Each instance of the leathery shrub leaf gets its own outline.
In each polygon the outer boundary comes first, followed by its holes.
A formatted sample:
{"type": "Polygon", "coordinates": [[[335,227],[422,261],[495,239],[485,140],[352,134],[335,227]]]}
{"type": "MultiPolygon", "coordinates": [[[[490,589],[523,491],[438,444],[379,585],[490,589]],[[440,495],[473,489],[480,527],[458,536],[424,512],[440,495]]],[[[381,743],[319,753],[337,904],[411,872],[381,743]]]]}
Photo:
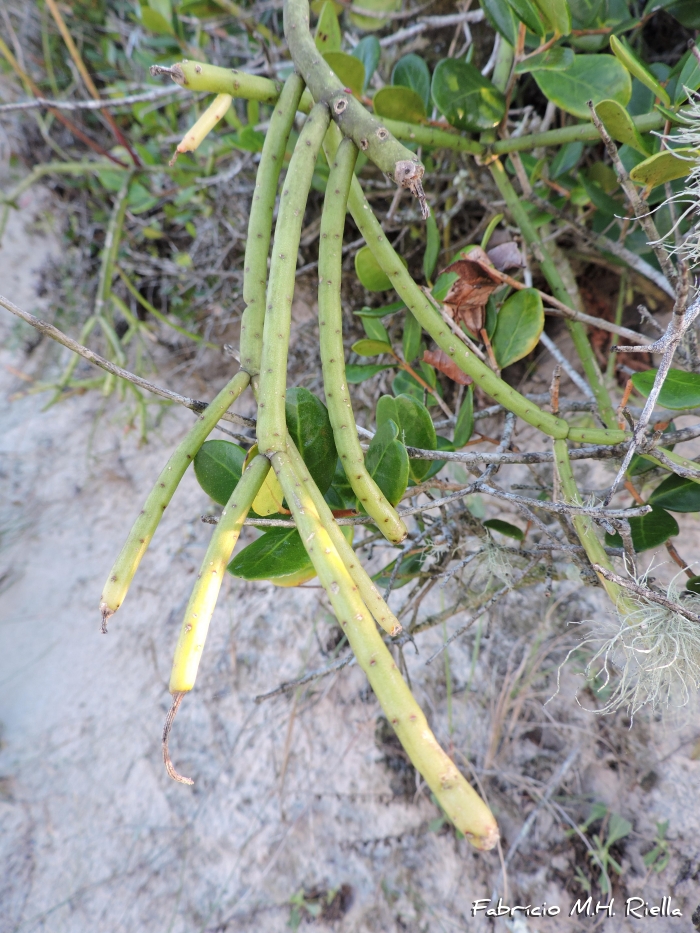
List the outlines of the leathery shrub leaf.
{"type": "Polygon", "coordinates": [[[408,484],[409,472],[409,458],[405,447],[399,438],[399,428],[393,420],[388,420],[380,426],[372,439],[365,456],[365,464],[368,471],[392,506],[398,504],[408,484]]]}
{"type": "Polygon", "coordinates": [[[520,541],[524,540],[524,532],[518,527],[508,522],[498,519],[490,519],[483,522],[484,527],[520,541]]]}
{"type": "Polygon", "coordinates": [[[342,35],[337,15],[333,3],[327,0],[321,9],[316,29],[315,38],[315,42],[316,46],[321,53],[341,51],[342,42],[342,35]]]}
{"type": "Polygon", "coordinates": [[[344,86],[352,91],[358,97],[362,95],[365,83],[365,70],[363,62],[359,59],[349,54],[339,51],[329,51],[322,56],[339,79],[343,82],[344,86]]]}
{"type": "MultiPolygon", "coordinates": [[[[670,410],[681,410],[694,408],[700,406],[700,374],[690,373],[672,368],[668,372],[657,401],[660,406],[670,410]]],[[[655,368],[640,373],[636,373],[631,377],[634,387],[647,398],[651,391],[657,371],[655,368]]]]}
{"type": "Polygon", "coordinates": [[[373,99],[374,112],[376,116],[401,121],[416,123],[423,122],[426,118],[426,110],[423,100],[417,92],[408,87],[396,85],[388,85],[376,92],[373,99]]]}
{"type": "Polygon", "coordinates": [[[363,246],[355,255],[354,261],[356,274],[364,287],[369,291],[377,292],[389,290],[393,287],[389,278],[379,265],[368,246],[363,246]]]}
{"type": "Polygon", "coordinates": [[[663,480],[660,484],[652,493],[649,498],[649,504],[661,507],[668,510],[678,512],[700,512],[700,484],[692,480],[673,474],[663,480]]]}
{"type": "MultiPolygon", "coordinates": [[[[311,579],[317,574],[296,528],[270,528],[251,544],[241,550],[228,565],[227,569],[234,576],[250,580],[267,580],[276,585],[288,587],[298,585],[311,579]]],[[[343,533],[348,541],[352,542],[353,526],[342,526],[343,533]]]]}
{"type": "Polygon", "coordinates": [[[491,341],[494,354],[500,368],[504,368],[522,358],[532,351],[538,342],[544,326],[544,313],[542,299],[536,289],[525,289],[517,292],[507,299],[498,314],[495,330],[491,341]]]}
{"type": "MultiPolygon", "coordinates": [[[[400,394],[395,397],[385,395],[378,400],[376,411],[376,420],[378,428],[390,420],[398,426],[400,438],[406,446],[415,447],[433,451],[436,447],[436,432],[428,410],[419,400],[409,395],[400,394]]],[[[432,461],[411,459],[409,463],[409,476],[415,482],[420,482],[429,472],[432,461]]]]}
{"type": "Polygon", "coordinates": [[[573,63],[564,71],[536,71],[533,76],[543,94],[551,101],[565,111],[582,119],[589,119],[590,113],[586,103],[592,99],[594,106],[604,99],[612,99],[624,106],[628,104],[632,91],[631,75],[613,55],[575,55],[573,63]]]}
{"type": "Polygon", "coordinates": [[[394,66],[391,77],[391,83],[409,88],[418,94],[422,100],[426,113],[430,105],[430,93],[431,77],[429,69],[425,61],[419,56],[414,53],[409,53],[398,60],[394,66]]]}
{"type": "Polygon", "coordinates": [[[323,402],[307,389],[302,387],[295,387],[287,390],[285,407],[287,428],[314,481],[323,495],[330,488],[337,461],[337,453],[332,428],[326,407],[323,402]]]}
{"type": "Polygon", "coordinates": [[[243,467],[246,457],[246,451],[235,443],[223,440],[208,440],[202,446],[194,458],[194,469],[197,480],[202,489],[216,502],[221,505],[226,505],[234,489],[241,477],[243,467]]]}
{"type": "Polygon", "coordinates": [[[464,61],[453,59],[444,59],[438,63],[433,75],[431,90],[433,102],[450,124],[460,129],[470,131],[487,130],[499,124],[505,112],[505,99],[502,93],[472,65],[464,61]]]}
{"type": "MultiPolygon", "coordinates": [[[[661,545],[669,538],[679,533],[679,528],[675,519],[664,509],[658,506],[652,506],[652,511],[642,516],[631,517],[629,521],[633,547],[636,552],[641,552],[661,545]]],[[[615,547],[622,547],[623,543],[620,534],[611,535],[606,532],[605,537],[606,546],[615,547]]]]}
{"type": "Polygon", "coordinates": [[[454,434],[454,446],[458,449],[464,446],[471,438],[474,428],[473,399],[473,386],[468,386],[464,395],[457,417],[454,434]]]}

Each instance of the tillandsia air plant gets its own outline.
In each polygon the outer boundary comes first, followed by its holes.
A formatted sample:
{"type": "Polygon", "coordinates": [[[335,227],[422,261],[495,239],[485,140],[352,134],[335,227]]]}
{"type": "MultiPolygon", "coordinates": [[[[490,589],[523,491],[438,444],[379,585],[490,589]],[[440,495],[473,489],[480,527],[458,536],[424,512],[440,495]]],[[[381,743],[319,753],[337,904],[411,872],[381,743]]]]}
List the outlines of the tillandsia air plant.
{"type": "MultiPolygon", "coordinates": [[[[179,90],[214,98],[184,135],[169,165],[148,143],[145,117],[133,147],[124,135],[100,158],[33,174],[101,172],[115,194],[103,250],[97,300],[82,339],[96,329],[104,333],[107,359],[1,298],[4,307],[107,372],[105,391],[117,379],[195,410],[198,420],[163,468],[105,582],[100,606],[103,630],[122,604],[167,506],[191,463],[204,490],[223,506],[186,608],[170,678],[172,703],[163,734],[163,757],[171,778],[187,784],[169,760],[168,737],[178,706],[195,681],[224,573],[292,586],[318,576],[340,625],[391,726],[446,817],[479,849],[491,849],[500,839],[495,817],[437,741],[391,653],[433,622],[416,618],[421,593],[473,565],[483,586],[468,622],[445,638],[443,648],[513,589],[560,579],[571,561],[587,583],[605,588],[620,629],[590,662],[623,673],[604,708],[684,701],[700,687],[700,580],[669,540],[679,531],[671,512],[700,512],[700,467],[676,448],[700,435],[700,425],[676,429],[672,414],[700,408],[700,373],[695,324],[700,308],[693,277],[698,252],[693,208],[677,218],[676,202],[696,197],[700,159],[699,113],[700,53],[693,41],[673,66],[644,62],[643,32],[658,4],[616,0],[591,5],[569,0],[482,0],[481,8],[406,22],[416,36],[438,21],[461,29],[445,58],[431,64],[413,51],[394,61],[390,82],[373,81],[384,48],[373,32],[389,29],[398,4],[369,0],[349,11],[345,37],[333,2],[313,6],[318,19],[312,36],[308,0],[285,0],[283,14],[288,60],[282,61],[273,17],[254,21],[249,10],[216,0],[248,41],[273,50],[282,81],[204,61],[213,32],[189,30],[211,14],[206,3],[141,5],[141,25],[162,38],[151,75],[171,78],[179,90]],[[160,388],[126,369],[125,335],[113,326],[115,308],[127,318],[131,337],[140,327],[116,286],[157,317],[120,264],[120,241],[130,213],[156,211],[159,197],[145,186],[160,173],[181,188],[202,148],[212,160],[223,123],[235,127],[233,149],[260,153],[243,260],[239,370],[208,405],[160,388]],[[287,388],[291,314],[303,222],[312,189],[323,193],[318,252],[318,335],[325,402],[305,388],[287,388]],[[409,225],[425,243],[421,286],[375,214],[360,181],[372,168],[413,197],[409,225]],[[351,346],[357,357],[378,357],[377,363],[347,362],[343,334],[344,237],[348,214],[365,244],[354,255],[355,272],[367,292],[396,292],[397,301],[358,312],[366,335],[351,346]],[[621,279],[614,320],[585,314],[573,270],[556,241],[567,236],[621,279]],[[493,198],[482,223],[459,248],[451,239],[451,226],[470,171],[490,176],[493,198]],[[643,308],[660,333],[656,341],[622,324],[630,287],[673,303],[666,330],[643,308]],[[549,395],[525,395],[513,387],[509,368],[540,346],[556,361],[549,395]],[[377,401],[374,433],[357,427],[353,410],[353,386],[393,369],[392,392],[377,401]],[[684,590],[675,582],[665,589],[637,568],[638,553],[663,545],[688,579],[684,590]],[[363,526],[399,552],[373,579],[362,564],[352,533],[363,526]],[[571,462],[612,461],[617,471],[608,490],[591,496],[581,491],[571,462]],[[506,491],[496,474],[510,464],[526,464],[536,474],[539,498],[506,491]],[[416,584],[415,612],[406,629],[389,605],[390,593],[411,580],[416,584]],[[464,450],[485,417],[503,419],[492,452],[464,450]],[[570,361],[544,331],[545,313],[562,317],[577,359],[570,361]],[[207,438],[222,419],[256,430],[245,446],[207,438]],[[526,520],[526,530],[500,517],[479,518],[467,505],[473,494],[526,520]],[[492,52],[479,70],[469,23],[491,29],[492,52]],[[613,349],[603,372],[587,329],[625,341],[613,349]],[[462,464],[474,478],[456,486],[437,477],[446,464],[462,464]],[[257,402],[257,419],[242,419],[229,409],[248,390],[257,402]],[[258,527],[262,536],[232,556],[244,524],[258,527]],[[431,180],[442,165],[453,185],[443,198],[431,180]],[[517,430],[541,439],[530,451],[514,443],[517,430]],[[626,354],[644,354],[654,368],[635,369],[626,354]],[[560,382],[565,376],[583,398],[567,398],[560,382]],[[236,114],[236,100],[248,100],[248,125],[236,114]]],[[[665,4],[685,27],[700,29],[700,13],[686,4],[665,4]]],[[[54,387],[58,396],[73,383],[71,366],[54,387]]],[[[22,77],[22,66],[4,43],[1,54],[22,77]]],[[[8,208],[30,180],[5,199],[8,208]]]]}

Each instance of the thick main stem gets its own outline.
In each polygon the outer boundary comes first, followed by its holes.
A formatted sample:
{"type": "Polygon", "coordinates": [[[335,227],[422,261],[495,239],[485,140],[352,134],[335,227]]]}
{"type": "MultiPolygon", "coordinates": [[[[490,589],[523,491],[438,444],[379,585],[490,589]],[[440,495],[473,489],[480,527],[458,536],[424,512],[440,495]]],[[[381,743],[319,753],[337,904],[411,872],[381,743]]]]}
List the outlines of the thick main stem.
{"type": "Polygon", "coordinates": [[[157,480],[132,528],[103,588],[100,607],[105,632],[108,619],[121,607],[140,562],[177,487],[185,472],[206,439],[222,416],[246,388],[250,378],[246,372],[239,372],[221,391],[199,416],[196,423],[174,451],[157,480]]]}
{"type": "Polygon", "coordinates": [[[316,104],[307,119],[296,145],[282,191],[273,244],[264,323],[259,388],[259,411],[257,434],[260,452],[269,455],[276,451],[285,451],[287,433],[285,413],[285,398],[288,352],[297,257],[303,218],[316,160],[330,121],[329,111],[325,104],[316,104]]]}
{"type": "Polygon", "coordinates": [[[332,164],[326,190],[320,230],[319,257],[319,288],[318,295],[320,344],[325,394],[337,450],[346,475],[353,491],[369,515],[375,519],[377,526],[388,540],[399,544],[407,535],[406,527],[366,469],[363,451],[359,442],[346,376],[342,332],[341,284],[342,270],[342,246],[348,195],[358,150],[352,141],[347,138],[341,141],[332,164]]]}
{"type": "Polygon", "coordinates": [[[185,693],[193,688],[211,620],[227,566],[252,503],[260,489],[270,468],[270,462],[265,456],[257,455],[242,475],[223,510],[209,543],[195,584],[188,602],[175,652],[169,687],[171,694],[185,693]]]}
{"type": "Polygon", "coordinates": [[[272,462],[303,541],[342,628],[385,713],[412,762],[435,795],[440,805],[457,828],[479,849],[491,849],[499,840],[498,828],[490,810],[464,778],[437,742],[421,710],[394,662],[352,580],[305,487],[297,478],[289,454],[278,452],[272,456],[272,462]]]}
{"type": "Polygon", "coordinates": [[[303,80],[295,74],[288,78],[273,112],[264,142],[256,178],[249,218],[244,263],[243,297],[246,307],[242,315],[240,345],[241,367],[252,375],[259,373],[261,356],[267,280],[267,265],[275,200],[287,142],[304,88],[303,80]]]}
{"type": "Polygon", "coordinates": [[[427,208],[421,182],[424,167],[414,153],[397,140],[381,122],[371,115],[344,85],[325,61],[312,38],[309,29],[309,0],[284,0],[284,30],[294,64],[301,73],[315,101],[327,103],[334,119],[345,136],[350,137],[359,149],[386,174],[402,187],[408,188],[420,201],[424,217],[427,217],[427,208]]]}

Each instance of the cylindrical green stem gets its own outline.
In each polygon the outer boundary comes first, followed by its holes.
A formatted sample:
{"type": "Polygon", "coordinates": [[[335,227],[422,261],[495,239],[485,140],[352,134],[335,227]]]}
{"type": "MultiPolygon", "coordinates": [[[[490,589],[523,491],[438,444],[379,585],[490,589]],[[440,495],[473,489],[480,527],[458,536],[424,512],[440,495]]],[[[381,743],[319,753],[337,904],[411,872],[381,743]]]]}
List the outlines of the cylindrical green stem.
{"type": "Polygon", "coordinates": [[[217,423],[248,385],[250,377],[246,372],[239,372],[224,388],[198,417],[197,421],[171,456],[148,497],[108,577],[103,590],[100,607],[104,632],[108,620],[120,607],[127,593],[140,562],[148,547],[162,516],[187,468],[217,423]]]}
{"type": "Polygon", "coordinates": [[[327,103],[333,117],[345,136],[352,138],[358,148],[366,153],[369,159],[400,186],[409,188],[424,205],[424,197],[421,181],[424,169],[416,155],[397,140],[381,122],[371,115],[344,85],[323,58],[310,34],[309,27],[309,0],[284,0],[284,24],[285,34],[294,63],[301,73],[315,101],[327,103]]]}
{"type": "Polygon", "coordinates": [[[272,463],[307,550],[342,628],[385,713],[413,764],[425,779],[443,809],[454,824],[478,849],[491,849],[497,842],[499,837],[497,825],[489,809],[467,782],[437,742],[422,712],[397,668],[353,582],[304,485],[296,477],[288,454],[277,451],[272,458],[272,463]]]}
{"type": "Polygon", "coordinates": [[[388,540],[398,543],[406,537],[407,529],[366,469],[363,452],[359,442],[346,376],[342,332],[342,313],[340,289],[342,272],[342,246],[348,195],[358,150],[352,141],[347,138],[341,141],[332,164],[326,190],[320,232],[319,257],[319,287],[318,296],[320,344],[325,393],[337,450],[350,485],[365,509],[388,540]]]}
{"type": "MultiPolygon", "coordinates": [[[[599,141],[599,134],[594,124],[587,122],[539,133],[497,140],[487,147],[474,140],[447,129],[387,119],[381,121],[395,138],[426,146],[478,154],[490,151],[498,155],[516,151],[526,151],[545,146],[559,146],[572,141],[599,141]]],[[[281,89],[281,83],[267,78],[208,64],[184,61],[167,68],[152,66],[152,75],[168,74],[179,85],[195,92],[228,93],[237,98],[251,99],[270,104],[276,101],[281,89]]],[[[664,118],[661,114],[652,113],[633,117],[632,121],[641,133],[663,127],[664,118]]],[[[312,95],[306,91],[299,105],[301,112],[308,113],[313,105],[312,95]]]]}
{"type": "Polygon", "coordinates": [[[117,258],[127,206],[127,196],[133,173],[129,171],[125,175],[115,200],[111,216],[107,228],[102,253],[100,273],[94,311],[95,316],[102,316],[106,311],[111,290],[114,267],[117,258]]]}
{"type": "Polygon", "coordinates": [[[389,634],[393,636],[399,634],[402,626],[383,598],[362,565],[361,561],[344,536],[331,511],[315,483],[290,437],[288,437],[287,452],[297,479],[303,483],[325,529],[328,533],[356,586],[362,599],[379,625],[389,634]]]}
{"type": "Polygon", "coordinates": [[[304,88],[303,80],[294,73],[287,80],[271,117],[259,163],[249,217],[244,265],[243,297],[246,307],[242,315],[240,345],[241,367],[252,375],[259,373],[261,356],[267,280],[267,265],[275,200],[287,142],[304,88]]]}
{"type": "MultiPolygon", "coordinates": [[[[463,371],[472,377],[484,390],[487,394],[526,421],[552,437],[566,437],[569,429],[568,422],[543,411],[503,381],[455,336],[414,281],[388,240],[364,196],[357,178],[352,178],[348,204],[351,215],[381,268],[389,277],[395,289],[422,326],[443,351],[449,355],[463,371]]],[[[334,158],[339,134],[331,142],[329,133],[328,157],[330,162],[334,158]]]]}
{"type": "Polygon", "coordinates": [[[284,451],[286,446],[285,396],[289,339],[298,250],[304,213],[315,165],[330,119],[328,108],[325,104],[316,104],[311,112],[298,139],[283,186],[275,232],[266,302],[259,388],[259,411],[257,434],[260,452],[268,455],[277,450],[284,451]]]}
{"type": "Polygon", "coordinates": [[[247,73],[199,62],[183,60],[168,68],[156,65],[151,67],[151,73],[154,77],[163,74],[169,75],[175,83],[194,92],[208,92],[216,94],[226,93],[232,96],[274,105],[279,97],[283,83],[258,77],[247,73]]]}
{"type": "MultiPolygon", "coordinates": [[[[531,248],[555,297],[566,305],[571,306],[571,299],[557,267],[539,237],[524,208],[521,200],[515,191],[500,160],[495,160],[488,165],[492,176],[525,240],[531,248]]],[[[589,383],[594,394],[602,420],[609,427],[613,427],[616,423],[615,415],[603,377],[594,356],[585,328],[580,322],[567,320],[566,325],[569,330],[589,383]]]]}
{"type": "Polygon", "coordinates": [[[257,455],[251,462],[239,481],[221,515],[210,541],[186,609],[174,657],[169,688],[172,694],[186,692],[193,688],[213,612],[215,607],[225,571],[252,503],[261,487],[270,468],[270,462],[265,456],[257,455]]]}
{"type": "MultiPolygon", "coordinates": [[[[579,514],[572,516],[572,522],[578,537],[591,563],[596,564],[608,570],[614,571],[603,545],[597,536],[593,522],[589,516],[579,514]]],[[[564,500],[567,504],[579,506],[583,504],[574,478],[566,440],[555,440],[553,446],[556,467],[564,500]]],[[[626,609],[630,612],[632,607],[628,608],[626,595],[620,586],[598,574],[598,578],[605,589],[614,606],[624,613],[626,609]]]]}

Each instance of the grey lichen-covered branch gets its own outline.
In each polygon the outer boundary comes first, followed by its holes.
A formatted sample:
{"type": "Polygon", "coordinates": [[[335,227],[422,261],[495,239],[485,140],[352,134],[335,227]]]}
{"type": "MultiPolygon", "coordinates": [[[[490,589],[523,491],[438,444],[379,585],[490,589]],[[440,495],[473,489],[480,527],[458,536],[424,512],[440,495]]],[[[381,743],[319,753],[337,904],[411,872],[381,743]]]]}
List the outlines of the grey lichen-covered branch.
{"type": "Polygon", "coordinates": [[[422,185],[424,167],[416,155],[398,141],[380,121],[370,115],[331,69],[314,43],[309,30],[309,0],[284,0],[284,31],[295,66],[300,72],[315,101],[327,103],[333,118],[345,136],[350,137],[361,151],[398,185],[409,189],[419,200],[424,219],[429,213],[422,185]]]}

